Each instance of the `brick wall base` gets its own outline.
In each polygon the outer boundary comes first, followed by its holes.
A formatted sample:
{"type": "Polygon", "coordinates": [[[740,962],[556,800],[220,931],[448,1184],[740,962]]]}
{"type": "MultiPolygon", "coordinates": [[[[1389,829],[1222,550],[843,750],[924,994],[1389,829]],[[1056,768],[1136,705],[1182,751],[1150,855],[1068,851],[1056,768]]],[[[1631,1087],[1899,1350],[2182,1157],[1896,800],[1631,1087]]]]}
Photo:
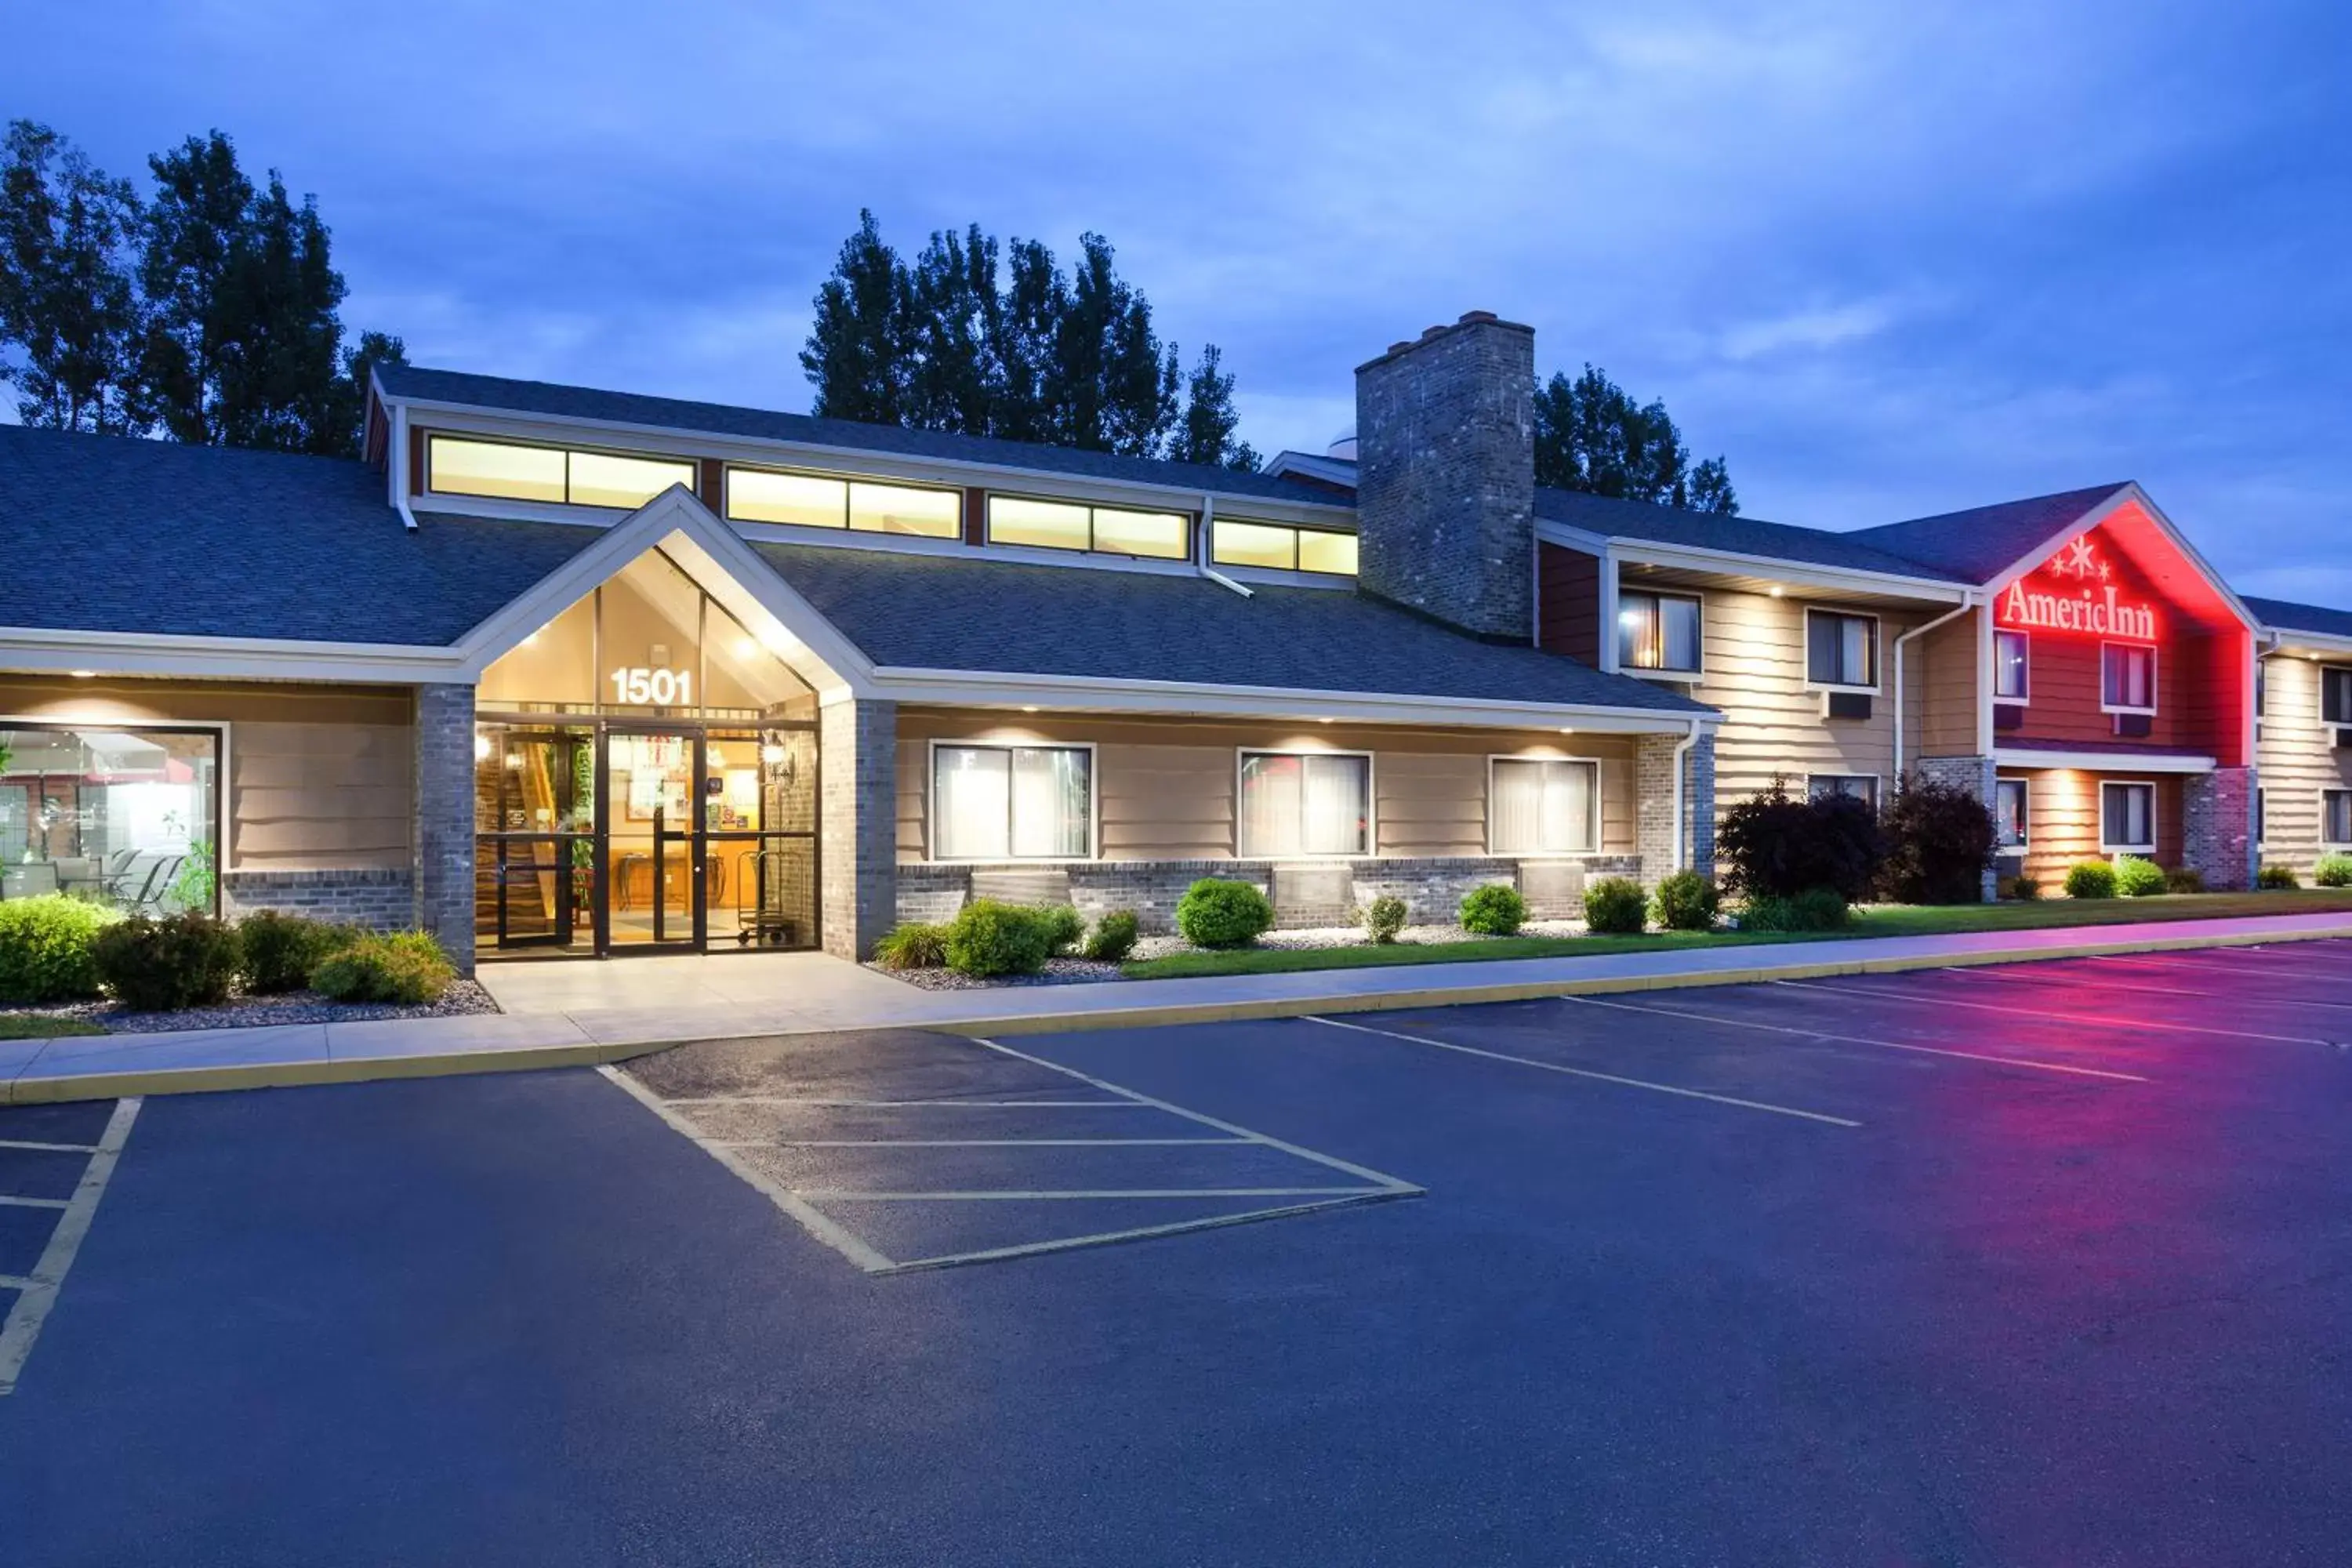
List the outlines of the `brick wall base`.
{"type": "Polygon", "coordinates": [[[405,869],[311,869],[269,871],[231,870],[221,879],[223,916],[234,919],[265,910],[385,931],[407,928],[415,923],[415,904],[414,878],[405,869]]]}
{"type": "Polygon", "coordinates": [[[2254,831],[2253,812],[2257,781],[2255,768],[2222,768],[2184,779],[2182,787],[2183,866],[2200,873],[2209,889],[2235,890],[2252,887],[2256,873],[2259,847],[2254,831]]]}

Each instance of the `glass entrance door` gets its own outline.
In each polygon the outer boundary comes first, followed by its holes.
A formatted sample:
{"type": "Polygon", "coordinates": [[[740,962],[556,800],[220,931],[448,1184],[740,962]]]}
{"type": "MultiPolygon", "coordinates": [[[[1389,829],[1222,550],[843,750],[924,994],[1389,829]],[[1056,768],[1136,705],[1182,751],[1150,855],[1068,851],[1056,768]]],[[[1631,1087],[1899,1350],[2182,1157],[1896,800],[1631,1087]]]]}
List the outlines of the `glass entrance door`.
{"type": "Polygon", "coordinates": [[[607,872],[603,910],[605,947],[612,952],[690,948],[699,944],[705,922],[702,840],[695,795],[703,773],[700,736],[689,731],[611,729],[605,736],[604,811],[607,872]]]}
{"type": "Polygon", "coordinates": [[[723,951],[814,947],[816,943],[817,892],[817,738],[813,726],[776,726],[708,731],[701,798],[707,861],[705,879],[708,946],[723,951]]]}
{"type": "Polygon", "coordinates": [[[593,918],[589,891],[593,876],[593,731],[586,728],[485,724],[476,730],[476,899],[478,946],[481,950],[585,949],[593,940],[593,918]]]}

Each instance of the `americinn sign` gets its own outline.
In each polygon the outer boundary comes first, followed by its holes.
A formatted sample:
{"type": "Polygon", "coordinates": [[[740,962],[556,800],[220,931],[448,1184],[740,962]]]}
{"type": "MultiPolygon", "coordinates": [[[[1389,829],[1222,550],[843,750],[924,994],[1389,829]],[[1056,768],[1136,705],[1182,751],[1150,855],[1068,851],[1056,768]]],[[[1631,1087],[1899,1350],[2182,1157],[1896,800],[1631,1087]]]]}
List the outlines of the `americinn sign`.
{"type": "Polygon", "coordinates": [[[2144,601],[2124,601],[2112,579],[2112,569],[2086,534],[2077,536],[2033,572],[2011,583],[2000,598],[1999,623],[2005,626],[2074,632],[2147,641],[2156,640],[2155,609],[2144,601]]]}

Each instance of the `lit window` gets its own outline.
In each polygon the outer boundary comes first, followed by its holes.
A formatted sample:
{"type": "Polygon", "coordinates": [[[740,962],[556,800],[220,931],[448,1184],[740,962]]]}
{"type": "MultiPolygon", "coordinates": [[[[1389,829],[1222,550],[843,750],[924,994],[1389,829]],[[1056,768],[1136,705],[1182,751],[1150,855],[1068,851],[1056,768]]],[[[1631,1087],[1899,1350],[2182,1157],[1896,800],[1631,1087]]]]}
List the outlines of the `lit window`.
{"type": "Polygon", "coordinates": [[[1368,854],[1370,847],[1370,759],[1360,754],[1242,752],[1240,763],[1238,852],[1243,858],[1276,858],[1322,855],[1347,856],[1368,854]]]}
{"type": "Polygon", "coordinates": [[[696,468],[692,462],[666,461],[586,451],[569,452],[568,499],[572,504],[624,509],[638,508],[674,485],[681,485],[690,492],[695,489],[696,468]]]}
{"type": "Polygon", "coordinates": [[[427,487],[433,493],[542,501],[621,509],[638,508],[674,484],[695,489],[697,466],[691,461],[660,459],[610,453],[465,439],[436,435],[427,441],[427,487]]]}
{"type": "Polygon", "coordinates": [[[2102,645],[2102,706],[2107,711],[2154,713],[2157,706],[2156,651],[2153,647],[2135,645],[2107,644],[2102,645]]]}
{"type": "Polygon", "coordinates": [[[1189,521],[1183,514],[1139,511],[1099,508],[1093,509],[1093,549],[1098,552],[1180,561],[1187,558],[1189,521]]]}
{"type": "Polygon", "coordinates": [[[848,526],[854,531],[941,539],[958,539],[961,532],[961,495],[955,491],[852,481],[848,487],[848,526]]]}
{"type": "Polygon", "coordinates": [[[2029,843],[2029,784],[2024,779],[2000,779],[1996,781],[1994,815],[1998,844],[2004,848],[2022,847],[2029,843]]]}
{"type": "Polygon", "coordinates": [[[1590,853],[1597,847],[1598,766],[1591,762],[1499,759],[1493,763],[1491,798],[1493,853],[1532,855],[1590,853]]]}
{"type": "Polygon", "coordinates": [[[2323,790],[2323,842],[2332,847],[2352,846],[2352,790],[2337,788],[2323,790]]]}
{"type": "Polygon", "coordinates": [[[2030,697],[2030,639],[2024,632],[2004,630],[1994,632],[1994,692],[1998,699],[2014,702],[2025,702],[2030,697]]]}
{"type": "Polygon", "coordinates": [[[0,731],[0,901],[57,894],[120,910],[161,917],[187,910],[215,912],[221,843],[220,732],[214,730],[89,725],[18,726],[0,731]]]}
{"type": "Polygon", "coordinates": [[[1860,799],[1874,812],[1877,805],[1878,781],[1872,775],[1836,775],[1816,774],[1808,777],[1808,798],[1814,801],[1843,797],[1860,799]]]}
{"type": "Polygon", "coordinates": [[[1356,534],[1314,530],[1301,530],[1298,533],[1298,565],[1300,570],[1312,573],[1353,576],[1359,573],[1359,538],[1356,534]]]}
{"type": "Polygon", "coordinates": [[[2155,789],[2152,784],[2104,783],[2101,787],[2101,846],[2103,850],[2152,851],[2155,847],[2155,789]]]}
{"type": "Polygon", "coordinates": [[[1090,858],[1092,851],[1092,752],[1081,747],[940,745],[933,749],[932,858],[942,860],[1090,858]]]}
{"type": "Polygon", "coordinates": [[[736,521],[837,528],[845,528],[847,521],[847,485],[840,479],[731,467],[727,471],[726,515],[736,521]]]}
{"type": "Polygon", "coordinates": [[[2266,714],[2268,659],[2264,658],[2256,658],[2254,673],[2254,714],[2259,719],[2266,714]]]}
{"type": "Polygon", "coordinates": [[[1700,668],[1700,601],[1696,597],[1638,592],[1620,592],[1618,610],[1619,665],[1624,668],[1696,673],[1700,668]]]}
{"type": "Polygon", "coordinates": [[[988,532],[990,543],[1082,551],[1089,549],[1092,535],[1089,509],[1083,506],[1040,501],[1013,497],[992,496],[988,498],[988,532]]]}
{"type": "Polygon", "coordinates": [[[1878,622],[1875,616],[1807,610],[1807,680],[1813,685],[1874,689],[1877,687],[1876,661],[1878,622]]]}
{"type": "Polygon", "coordinates": [[[2332,725],[2352,725],[2352,668],[2327,667],[2321,670],[2323,721],[2332,725]]]}
{"type": "Polygon", "coordinates": [[[1356,575],[1358,569],[1358,540],[1355,534],[1239,521],[1220,520],[1212,526],[1211,556],[1213,564],[1307,572],[1336,575],[1356,575]]]}

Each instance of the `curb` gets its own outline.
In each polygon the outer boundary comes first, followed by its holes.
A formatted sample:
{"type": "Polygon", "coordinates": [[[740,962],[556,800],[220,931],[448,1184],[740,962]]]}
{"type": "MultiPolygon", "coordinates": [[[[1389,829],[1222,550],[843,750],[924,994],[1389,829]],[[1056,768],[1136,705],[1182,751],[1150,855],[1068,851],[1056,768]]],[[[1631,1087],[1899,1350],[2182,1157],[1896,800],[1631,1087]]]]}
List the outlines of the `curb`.
{"type": "MultiPolygon", "coordinates": [[[[2174,951],[2254,946],[2352,938],[2352,922],[2284,931],[2166,935],[2052,945],[1991,948],[1961,953],[1904,954],[1654,974],[1431,985],[1409,991],[1138,1006],[1078,1014],[1038,1015],[793,1031],[792,1038],[869,1035],[877,1027],[911,1027],[973,1038],[1275,1019],[1305,1015],[1407,1010],[1561,996],[1719,986],[2174,951]]],[[[611,1064],[693,1045],[776,1037],[776,1030],[653,1042],[619,1042],[148,1070],[17,1079],[0,1088],[0,1105],[23,1105],[144,1096],[312,1086],[611,1064]]]]}

